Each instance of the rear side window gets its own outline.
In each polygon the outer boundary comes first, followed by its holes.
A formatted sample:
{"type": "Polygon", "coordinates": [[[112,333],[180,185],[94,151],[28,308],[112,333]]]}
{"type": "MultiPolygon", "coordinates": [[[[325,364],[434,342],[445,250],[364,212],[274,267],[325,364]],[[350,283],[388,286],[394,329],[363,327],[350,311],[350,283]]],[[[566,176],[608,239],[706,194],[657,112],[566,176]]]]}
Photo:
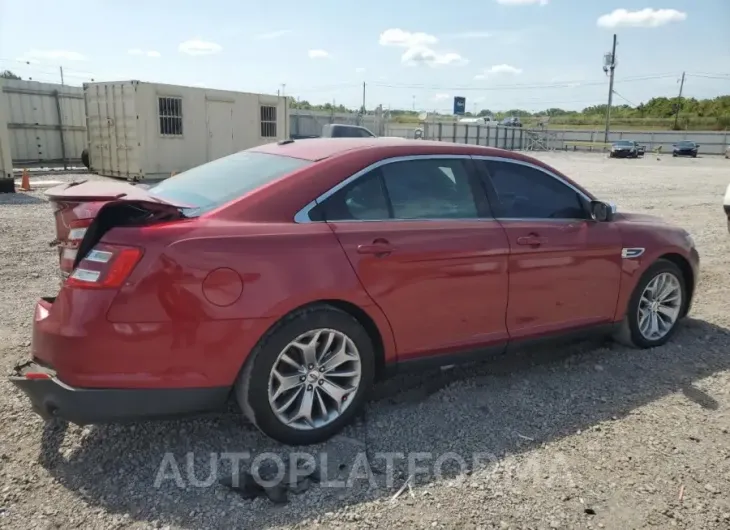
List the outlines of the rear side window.
{"type": "Polygon", "coordinates": [[[213,209],[242,196],[287,174],[311,164],[312,162],[300,159],[265,153],[242,151],[196,167],[167,179],[150,189],[149,193],[171,203],[188,206],[195,209],[195,214],[200,214],[213,209]]]}
{"type": "Polygon", "coordinates": [[[333,221],[363,221],[384,220],[390,217],[387,199],[383,189],[379,170],[375,169],[335,193],[320,205],[314,208],[310,214],[310,219],[318,221],[328,220],[333,221]]]}
{"type": "Polygon", "coordinates": [[[340,221],[365,220],[370,221],[394,219],[406,220],[467,219],[479,217],[469,174],[462,159],[424,159],[389,163],[364,175],[332,195],[310,212],[310,220],[340,221]]]}
{"type": "Polygon", "coordinates": [[[426,159],[396,162],[384,165],[381,169],[386,189],[392,205],[394,219],[463,219],[478,218],[478,213],[468,173],[462,159],[426,159]]]}

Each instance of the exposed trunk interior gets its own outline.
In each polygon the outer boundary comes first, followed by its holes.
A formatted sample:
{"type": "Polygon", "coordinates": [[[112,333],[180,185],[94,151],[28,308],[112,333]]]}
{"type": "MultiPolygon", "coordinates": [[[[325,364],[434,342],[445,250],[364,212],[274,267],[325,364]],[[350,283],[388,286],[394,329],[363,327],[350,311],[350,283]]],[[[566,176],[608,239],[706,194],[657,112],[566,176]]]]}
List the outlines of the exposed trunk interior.
{"type": "Polygon", "coordinates": [[[102,207],[89,227],[81,243],[74,264],[74,268],[102,238],[110,230],[115,227],[123,227],[142,226],[181,219],[184,217],[180,210],[173,206],[143,201],[115,201],[107,204],[102,207]]]}

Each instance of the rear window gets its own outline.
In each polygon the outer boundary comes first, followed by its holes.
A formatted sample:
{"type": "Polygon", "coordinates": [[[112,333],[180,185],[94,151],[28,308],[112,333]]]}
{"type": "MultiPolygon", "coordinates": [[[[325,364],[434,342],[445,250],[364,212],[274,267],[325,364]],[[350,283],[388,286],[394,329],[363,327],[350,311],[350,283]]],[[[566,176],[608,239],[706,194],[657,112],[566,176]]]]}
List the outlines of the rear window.
{"type": "Polygon", "coordinates": [[[198,215],[218,207],[300,168],[310,165],[312,162],[300,159],[265,153],[244,151],[212,161],[174,176],[149,189],[149,193],[171,203],[189,205],[194,211],[189,215],[198,215]]]}

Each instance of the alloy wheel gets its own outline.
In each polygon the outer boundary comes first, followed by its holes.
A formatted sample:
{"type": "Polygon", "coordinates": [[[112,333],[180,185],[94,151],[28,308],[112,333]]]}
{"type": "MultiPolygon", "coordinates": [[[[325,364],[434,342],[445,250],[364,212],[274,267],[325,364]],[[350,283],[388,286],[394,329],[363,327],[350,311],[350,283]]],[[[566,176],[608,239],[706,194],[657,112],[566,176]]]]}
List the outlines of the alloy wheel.
{"type": "Polygon", "coordinates": [[[662,272],[653,278],[645,287],[640,299],[638,309],[638,330],[646,340],[653,341],[659,340],[669,333],[679,318],[682,305],[682,288],[679,279],[673,274],[669,272],[662,272]]]}
{"type": "Polygon", "coordinates": [[[331,329],[315,329],[302,334],[289,343],[279,354],[271,369],[268,385],[269,404],[277,419],[289,427],[301,430],[319,429],[336,420],[350,405],[359,387],[362,374],[362,364],[360,354],[352,339],[342,332],[331,329]]]}

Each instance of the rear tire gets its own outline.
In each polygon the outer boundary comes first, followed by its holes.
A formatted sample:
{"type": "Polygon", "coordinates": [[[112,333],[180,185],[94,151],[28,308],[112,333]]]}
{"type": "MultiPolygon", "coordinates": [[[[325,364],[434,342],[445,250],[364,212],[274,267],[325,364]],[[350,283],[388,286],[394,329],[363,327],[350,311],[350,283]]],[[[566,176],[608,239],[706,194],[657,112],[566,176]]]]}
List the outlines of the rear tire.
{"type": "MultiPolygon", "coordinates": [[[[626,314],[622,323],[614,338],[618,342],[628,346],[643,349],[653,348],[665,344],[675,333],[679,321],[682,317],[687,304],[687,291],[682,273],[678,266],[668,260],[660,259],[648,268],[637,285],[629,301],[626,314]],[[662,295],[662,289],[666,290],[665,303],[658,303],[654,311],[651,306],[652,294],[646,290],[654,282],[660,286],[653,295],[662,295]],[[654,318],[661,329],[661,333],[653,334],[649,333],[654,318]],[[676,312],[670,324],[666,324],[669,319],[668,315],[676,312]],[[641,316],[642,312],[648,318],[648,322],[641,316]]],[[[654,300],[659,300],[662,296],[655,296],[654,300]]]]}
{"type": "Polygon", "coordinates": [[[234,392],[240,407],[248,419],[266,435],[282,443],[292,445],[307,445],[323,442],[337,433],[351,421],[363,404],[373,383],[375,368],[374,350],[369,335],[356,319],[347,313],[327,305],[318,305],[296,311],[283,319],[264,336],[251,353],[235,385],[234,392]],[[303,344],[314,345],[311,351],[317,358],[310,369],[303,344]],[[335,350],[348,359],[332,368],[335,350]],[[342,400],[334,400],[330,392],[339,395],[344,388],[342,400]],[[299,416],[305,410],[310,411],[308,416],[299,416]],[[291,406],[282,411],[291,398],[291,406]],[[339,374],[356,374],[351,377],[339,374]]]}

